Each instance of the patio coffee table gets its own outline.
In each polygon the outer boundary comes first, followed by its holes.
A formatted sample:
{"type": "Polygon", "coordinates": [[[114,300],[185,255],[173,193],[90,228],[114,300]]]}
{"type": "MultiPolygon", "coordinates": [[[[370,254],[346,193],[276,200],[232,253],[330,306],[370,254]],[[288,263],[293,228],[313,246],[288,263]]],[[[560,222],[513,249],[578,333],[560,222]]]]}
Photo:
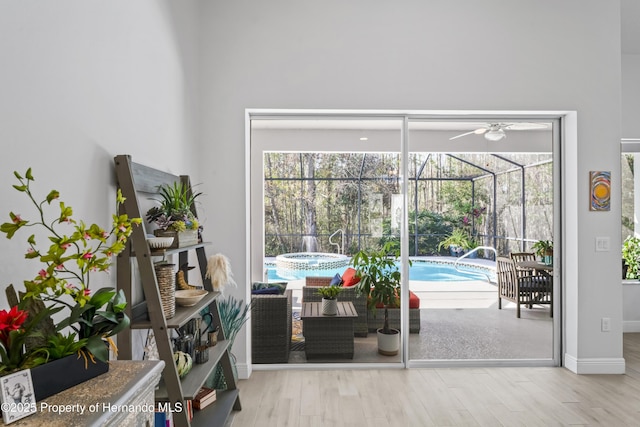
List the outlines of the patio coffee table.
{"type": "Polygon", "coordinates": [[[303,303],[301,315],[303,326],[303,333],[305,340],[305,352],[307,359],[324,357],[353,358],[354,350],[354,331],[353,322],[358,315],[352,302],[339,302],[336,316],[327,316],[322,314],[322,302],[311,302],[303,303]]]}

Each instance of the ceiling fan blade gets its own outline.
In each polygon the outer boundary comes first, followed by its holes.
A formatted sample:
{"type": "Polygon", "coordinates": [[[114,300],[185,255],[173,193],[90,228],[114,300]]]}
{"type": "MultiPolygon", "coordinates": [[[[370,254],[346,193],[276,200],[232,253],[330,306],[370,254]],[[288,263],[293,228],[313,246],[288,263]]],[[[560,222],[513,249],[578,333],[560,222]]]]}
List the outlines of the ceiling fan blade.
{"type": "Polygon", "coordinates": [[[465,136],[472,134],[476,134],[479,135],[483,134],[488,130],[485,128],[479,128],[479,129],[461,134],[450,138],[450,140],[452,140],[465,136]]]}
{"type": "Polygon", "coordinates": [[[503,129],[516,130],[525,130],[544,129],[548,127],[548,125],[544,123],[522,122],[518,122],[520,123],[513,123],[504,125],[503,129]]]}

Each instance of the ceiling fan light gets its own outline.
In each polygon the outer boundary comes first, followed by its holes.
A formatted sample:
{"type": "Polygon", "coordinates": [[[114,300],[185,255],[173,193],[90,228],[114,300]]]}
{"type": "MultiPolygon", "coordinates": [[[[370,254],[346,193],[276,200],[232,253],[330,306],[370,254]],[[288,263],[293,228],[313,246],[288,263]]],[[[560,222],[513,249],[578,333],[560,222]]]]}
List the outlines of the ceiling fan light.
{"type": "Polygon", "coordinates": [[[506,137],[505,131],[501,129],[498,129],[494,130],[490,130],[484,134],[484,136],[487,140],[492,141],[499,141],[506,137]]]}

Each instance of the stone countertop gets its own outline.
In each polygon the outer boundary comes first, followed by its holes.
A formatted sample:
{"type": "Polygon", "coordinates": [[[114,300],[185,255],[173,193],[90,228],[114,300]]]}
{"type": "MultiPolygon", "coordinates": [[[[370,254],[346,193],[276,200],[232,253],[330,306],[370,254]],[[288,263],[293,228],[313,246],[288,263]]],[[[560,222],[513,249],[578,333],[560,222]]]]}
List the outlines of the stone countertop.
{"type": "Polygon", "coordinates": [[[164,361],[111,361],[108,372],[36,403],[37,413],[11,423],[11,426],[20,427],[24,426],[75,427],[110,425],[113,419],[121,417],[124,413],[141,412],[153,412],[153,401],[148,405],[139,403],[133,404],[144,389],[150,387],[152,391],[159,381],[164,365],[164,361]]]}

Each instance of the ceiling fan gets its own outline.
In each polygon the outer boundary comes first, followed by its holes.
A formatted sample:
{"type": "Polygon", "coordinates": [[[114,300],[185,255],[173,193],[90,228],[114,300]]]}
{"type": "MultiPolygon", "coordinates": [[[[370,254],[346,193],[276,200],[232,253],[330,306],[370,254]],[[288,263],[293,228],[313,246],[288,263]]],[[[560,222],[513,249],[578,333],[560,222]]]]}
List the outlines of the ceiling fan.
{"type": "Polygon", "coordinates": [[[505,130],[524,130],[543,129],[548,127],[547,124],[542,123],[520,122],[518,123],[488,123],[477,129],[449,138],[452,140],[465,136],[473,134],[480,135],[484,135],[485,139],[492,141],[499,141],[506,137],[505,130]]]}

